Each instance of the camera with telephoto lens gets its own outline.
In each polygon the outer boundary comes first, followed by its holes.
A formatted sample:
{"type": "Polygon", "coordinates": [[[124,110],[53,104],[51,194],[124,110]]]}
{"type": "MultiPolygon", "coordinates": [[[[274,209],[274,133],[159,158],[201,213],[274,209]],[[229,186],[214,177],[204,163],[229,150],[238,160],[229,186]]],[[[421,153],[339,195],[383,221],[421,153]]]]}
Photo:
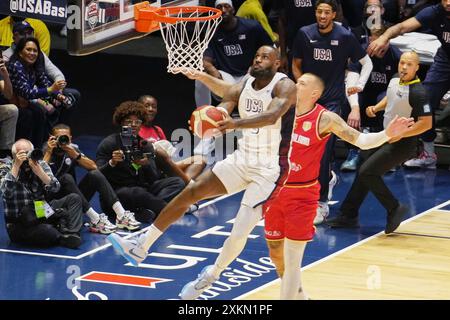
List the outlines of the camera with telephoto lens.
{"type": "Polygon", "coordinates": [[[125,156],[125,160],[132,162],[140,160],[146,157],[150,159],[155,157],[155,154],[153,145],[145,140],[141,139],[138,135],[133,134],[132,127],[128,126],[123,126],[120,135],[122,143],[122,150],[125,156]]]}
{"type": "Polygon", "coordinates": [[[68,135],[61,135],[59,136],[58,136],[56,140],[58,145],[61,146],[67,145],[70,144],[70,139],[68,135]]]}
{"type": "Polygon", "coordinates": [[[27,154],[27,158],[35,161],[39,161],[43,159],[44,155],[42,150],[38,149],[33,149],[35,150],[30,150],[27,154]]]}
{"type": "Polygon", "coordinates": [[[22,163],[19,175],[19,180],[24,182],[28,182],[31,181],[33,174],[32,170],[29,164],[29,159],[30,159],[37,162],[43,159],[44,155],[42,150],[38,149],[36,149],[28,151],[27,155],[27,159],[22,163]]]}

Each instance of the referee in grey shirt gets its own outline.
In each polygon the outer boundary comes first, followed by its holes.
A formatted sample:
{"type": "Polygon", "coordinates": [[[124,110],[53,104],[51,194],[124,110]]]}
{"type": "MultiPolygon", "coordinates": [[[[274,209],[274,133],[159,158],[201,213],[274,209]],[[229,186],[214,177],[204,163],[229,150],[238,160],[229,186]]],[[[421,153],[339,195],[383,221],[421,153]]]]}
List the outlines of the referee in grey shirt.
{"type": "Polygon", "coordinates": [[[364,161],[340,209],[339,216],[327,222],[330,227],[359,227],[358,217],[359,209],[370,190],[387,211],[387,222],[385,230],[386,234],[392,233],[398,227],[409,208],[399,203],[384,182],[382,176],[391,169],[409,159],[415,152],[417,145],[417,136],[431,128],[432,124],[432,115],[426,90],[416,75],[419,68],[419,56],[414,52],[406,52],[401,57],[398,67],[398,75],[393,77],[389,84],[386,97],[376,105],[367,107],[366,112],[369,117],[374,117],[377,112],[384,110],[384,127],[397,115],[403,117],[414,117],[415,123],[401,139],[393,140],[386,143],[378,149],[368,150],[362,154],[364,161]]]}

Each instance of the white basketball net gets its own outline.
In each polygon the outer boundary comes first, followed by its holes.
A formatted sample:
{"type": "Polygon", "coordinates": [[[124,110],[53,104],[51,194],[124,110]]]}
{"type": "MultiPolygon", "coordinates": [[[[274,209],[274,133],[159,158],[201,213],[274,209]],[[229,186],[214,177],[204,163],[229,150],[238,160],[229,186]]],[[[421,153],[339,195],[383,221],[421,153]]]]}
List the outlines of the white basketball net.
{"type": "MultiPolygon", "coordinates": [[[[203,71],[203,55],[208,46],[209,42],[213,36],[218,25],[222,17],[209,19],[205,21],[194,20],[194,21],[179,20],[175,23],[170,23],[160,22],[160,28],[163,39],[166,45],[168,56],[168,62],[167,71],[174,74],[182,72],[187,72],[192,73],[192,70],[203,71]]],[[[201,12],[197,11],[188,13],[184,12],[181,6],[177,18],[188,18],[205,17],[213,15],[217,13],[213,11],[201,12]]]]}

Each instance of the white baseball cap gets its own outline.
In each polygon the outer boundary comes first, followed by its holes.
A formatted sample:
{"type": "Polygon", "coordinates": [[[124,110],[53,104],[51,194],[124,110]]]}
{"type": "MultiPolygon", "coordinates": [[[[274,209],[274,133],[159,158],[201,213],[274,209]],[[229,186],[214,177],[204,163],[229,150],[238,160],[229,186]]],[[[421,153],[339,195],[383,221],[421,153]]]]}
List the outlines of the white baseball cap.
{"type": "Polygon", "coordinates": [[[221,4],[227,4],[231,6],[232,8],[233,6],[233,4],[231,0],[216,0],[215,3],[215,7],[216,7],[221,4]]]}

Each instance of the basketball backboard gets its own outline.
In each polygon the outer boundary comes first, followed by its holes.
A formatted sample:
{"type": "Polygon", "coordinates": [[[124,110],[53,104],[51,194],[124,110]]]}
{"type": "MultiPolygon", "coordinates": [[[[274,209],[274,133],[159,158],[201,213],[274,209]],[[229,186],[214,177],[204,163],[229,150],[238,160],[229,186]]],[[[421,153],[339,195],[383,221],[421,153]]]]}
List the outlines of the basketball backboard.
{"type": "MultiPolygon", "coordinates": [[[[68,16],[67,20],[68,34],[68,52],[72,55],[87,55],[113,46],[130,40],[140,38],[148,34],[135,31],[134,10],[134,5],[140,1],[134,0],[68,0],[68,16]]],[[[200,0],[150,0],[149,2],[156,7],[167,6],[193,6],[202,5],[204,1],[200,0]]],[[[160,27],[156,27],[150,33],[158,30],[160,27]]]]}

